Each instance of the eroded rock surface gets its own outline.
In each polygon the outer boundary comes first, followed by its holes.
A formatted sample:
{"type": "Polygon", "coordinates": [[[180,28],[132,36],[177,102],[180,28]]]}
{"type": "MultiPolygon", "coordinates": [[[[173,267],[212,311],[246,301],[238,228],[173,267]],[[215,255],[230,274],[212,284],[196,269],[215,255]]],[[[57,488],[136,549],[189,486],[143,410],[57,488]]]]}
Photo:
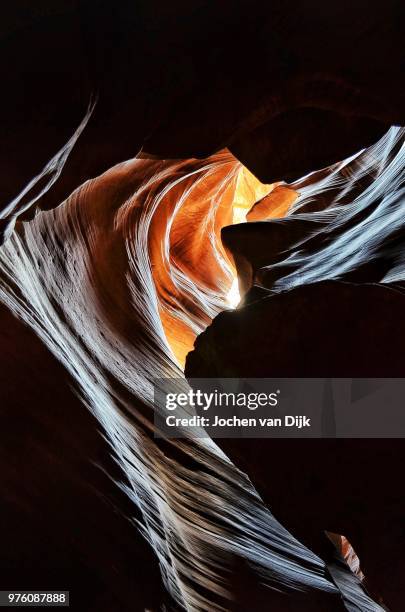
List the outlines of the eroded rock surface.
{"type": "MultiPolygon", "coordinates": [[[[402,356],[405,337],[405,326],[402,314],[405,307],[405,296],[401,291],[377,284],[357,284],[326,281],[275,294],[256,295],[249,304],[234,311],[221,313],[197,340],[193,351],[188,355],[185,372],[188,378],[353,377],[404,377],[405,368],[402,356]]],[[[394,610],[399,609],[404,596],[401,584],[401,576],[404,570],[402,517],[404,513],[403,490],[398,481],[398,466],[405,462],[404,440],[396,439],[316,439],[312,440],[240,439],[219,440],[220,445],[238,466],[248,473],[278,519],[308,546],[322,555],[328,555],[323,534],[325,530],[344,534],[353,545],[360,558],[369,586],[383,594],[384,600],[394,610]]]]}

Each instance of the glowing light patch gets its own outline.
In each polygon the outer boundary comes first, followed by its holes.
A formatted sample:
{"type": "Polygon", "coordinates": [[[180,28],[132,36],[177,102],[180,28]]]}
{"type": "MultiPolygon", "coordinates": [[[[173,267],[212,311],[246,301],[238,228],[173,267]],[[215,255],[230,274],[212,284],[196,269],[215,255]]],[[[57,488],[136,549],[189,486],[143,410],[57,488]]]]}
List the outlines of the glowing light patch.
{"type": "Polygon", "coordinates": [[[233,205],[233,224],[242,223],[247,221],[246,216],[254,203],[270,193],[273,188],[273,184],[263,184],[246,168],[242,166],[239,172],[235,190],[233,205]]]}
{"type": "Polygon", "coordinates": [[[236,276],[233,281],[232,285],[227,295],[227,299],[228,303],[231,308],[236,308],[239,303],[241,298],[240,295],[239,291],[238,280],[236,276]]]}

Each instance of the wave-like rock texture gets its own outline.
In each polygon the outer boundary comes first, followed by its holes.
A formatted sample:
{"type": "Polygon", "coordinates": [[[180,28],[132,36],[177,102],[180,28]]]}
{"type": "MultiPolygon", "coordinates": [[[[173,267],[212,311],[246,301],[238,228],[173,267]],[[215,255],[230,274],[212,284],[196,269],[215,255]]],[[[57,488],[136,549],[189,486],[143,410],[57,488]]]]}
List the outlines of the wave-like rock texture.
{"type": "MultiPolygon", "coordinates": [[[[23,474],[19,453],[5,453],[3,468],[10,494],[7,513],[34,534],[50,567],[76,567],[102,585],[105,603],[97,601],[97,610],[136,610],[160,605],[155,602],[164,595],[156,588],[149,602],[147,585],[157,580],[155,570],[139,534],[139,529],[154,551],[172,607],[193,610],[261,609],[294,610],[381,610],[363,589],[357,576],[318,538],[299,533],[302,541],[284,527],[282,512],[273,516],[271,493],[258,482],[256,470],[230,451],[230,458],[210,439],[168,441],[155,438],[154,413],[162,408],[153,401],[153,379],[176,377],[180,388],[188,388],[180,364],[197,336],[226,305],[235,265],[224,227],[244,216],[259,199],[251,214],[256,219],[278,214],[309,217],[332,236],[339,210],[347,214],[336,242],[348,248],[348,268],[356,269],[358,260],[385,244],[388,229],[400,225],[399,169],[402,158],[401,132],[395,129],[368,153],[377,160],[345,174],[356,162],[346,162],[291,185],[260,186],[227,151],[202,160],[162,161],[141,158],[119,164],[96,179],[86,182],[58,207],[40,212],[24,224],[19,220],[0,251],[0,298],[16,342],[8,341],[4,359],[18,369],[27,362],[27,384],[10,372],[9,392],[14,415],[22,414],[22,426],[8,420],[7,438],[12,449],[20,435],[22,447],[29,450],[34,429],[37,450],[28,451],[23,474]],[[358,238],[349,249],[351,235],[365,218],[356,201],[366,193],[372,230],[370,247],[358,238]],[[52,509],[52,533],[65,530],[60,549],[46,539],[45,527],[38,529],[42,508],[52,509]],[[136,600],[140,563],[145,567],[145,599],[136,600]],[[366,184],[359,197],[350,194],[364,177],[366,184]],[[15,348],[24,344],[24,360],[15,357],[15,348]],[[76,502],[71,512],[68,497],[76,502]],[[85,498],[79,492],[88,487],[85,498]]],[[[311,275],[296,275],[306,285],[314,282],[313,262],[319,257],[319,279],[339,277],[338,271],[322,274],[325,247],[320,238],[318,250],[304,252],[311,275]]],[[[223,320],[247,316],[248,307],[218,318],[198,342],[201,347],[223,320]]],[[[400,282],[398,256],[384,281],[400,282]]],[[[271,290],[264,284],[247,292],[246,302],[271,290]]],[[[11,569],[16,562],[9,539],[4,565],[11,569]]],[[[13,531],[17,551],[23,548],[24,532],[13,531]]],[[[336,525],[335,531],[348,537],[357,550],[356,538],[336,525]]],[[[270,248],[278,261],[278,249],[288,249],[281,240],[270,248]]],[[[81,578],[69,577],[72,590],[82,586],[81,578]]],[[[259,271],[244,252],[253,279],[259,271]]],[[[382,536],[378,522],[373,529],[373,542],[382,536]]],[[[380,305],[378,288],[373,288],[372,298],[380,305]]],[[[27,558],[27,572],[38,559],[27,558]]],[[[288,274],[278,278],[280,292],[288,274]]],[[[208,364],[227,365],[212,358],[208,364]]],[[[336,257],[345,256],[336,246],[336,257]]],[[[290,323],[285,315],[285,334],[290,323]]],[[[203,356],[198,367],[206,367],[203,356]]]]}
{"type": "MultiPolygon", "coordinates": [[[[112,2],[62,1],[15,2],[2,14],[0,63],[5,92],[0,98],[2,163],[0,287],[2,330],[3,422],[2,483],[6,496],[2,534],[2,574],[36,578],[87,596],[85,607],[99,611],[158,609],[160,604],[190,610],[256,609],[297,610],[379,610],[350,571],[311,537],[306,545],[293,537],[270,513],[271,491],[264,502],[250,480],[263,492],[253,465],[247,476],[211,441],[163,441],[154,438],[153,378],[175,376],[186,386],[181,366],[195,339],[227,305],[236,267],[245,304],[279,292],[331,279],[402,286],[402,135],[397,129],[355,159],[298,180],[306,172],[335,163],[373,143],[392,125],[404,125],[403,0],[322,2],[318,0],[226,2],[141,0],[112,2]],[[269,186],[245,177],[237,158],[269,186]],[[166,593],[159,589],[151,551],[156,556],[166,593]],[[288,215],[287,220],[261,224],[262,219],[288,215]],[[88,581],[97,586],[98,599],[89,596],[88,581]],[[225,230],[232,222],[246,220],[252,223],[225,230]]],[[[383,532],[380,517],[372,532],[376,551],[383,532]]],[[[361,550],[368,575],[378,572],[361,550]]],[[[370,582],[380,588],[384,570],[370,582]]]]}
{"type": "MultiPolygon", "coordinates": [[[[237,310],[220,314],[197,340],[194,349],[187,357],[185,373],[188,378],[221,377],[403,377],[405,373],[402,356],[405,334],[401,313],[404,307],[404,166],[405,152],[402,130],[393,129],[377,144],[349,161],[323,172],[313,174],[294,186],[300,195],[284,219],[235,225],[222,230],[223,244],[234,257],[243,299],[237,310]]],[[[397,480],[396,466],[403,464],[405,458],[402,440],[300,440],[232,440],[219,440],[219,445],[251,478],[278,518],[302,541],[326,559],[328,554],[324,531],[345,534],[359,555],[369,589],[383,595],[384,602],[393,610],[400,609],[404,596],[401,577],[404,571],[402,518],[404,514],[403,491],[397,480]]]]}
{"type": "MultiPolygon", "coordinates": [[[[15,468],[21,461],[12,453],[6,456],[3,467],[12,495],[9,508],[15,524],[27,522],[27,529],[35,531],[43,556],[50,560],[45,566],[77,568],[83,576],[89,573],[102,583],[105,602],[97,601],[98,609],[110,610],[118,598],[121,610],[144,609],[134,592],[139,579],[149,586],[156,579],[133,526],[133,540],[123,536],[133,561],[110,552],[110,538],[115,522],[109,522],[108,508],[117,515],[117,543],[133,518],[157,556],[163,581],[175,606],[195,610],[217,610],[248,605],[245,599],[267,607],[271,601],[281,610],[290,608],[289,592],[314,609],[340,609],[341,595],[321,559],[287,532],[275,519],[248,480],[211,440],[166,442],[153,437],[153,380],[162,376],[179,377],[180,385],[187,386],[173,352],[190,350],[194,337],[224,306],[233,275],[219,239],[221,227],[232,219],[233,193],[240,213],[256,188],[254,179],[244,179],[240,165],[228,152],[202,161],[166,162],[137,159],[118,166],[80,188],[58,208],[37,214],[29,223],[19,223],[0,251],[1,280],[0,295],[3,305],[32,331],[16,323],[13,327],[35,374],[27,373],[31,385],[41,393],[31,401],[18,387],[11,389],[13,411],[31,423],[41,437],[37,445],[53,467],[65,494],[61,498],[45,463],[30,455],[20,488],[15,468]],[[60,549],[37,528],[37,519],[44,507],[44,518],[55,508],[50,532],[64,531],[60,549]],[[47,493],[27,499],[25,487],[40,480],[47,493]],[[100,493],[107,505],[105,520],[92,506],[100,493]],[[113,480],[97,481],[98,471],[89,472],[93,459],[113,480]],[[87,486],[95,493],[88,503],[79,491],[87,486]],[[66,384],[74,391],[58,399],[66,384]],[[146,578],[139,577],[138,565],[145,566],[146,578]],[[117,466],[111,471],[108,448],[117,466]],[[73,481],[64,473],[72,465],[73,481]],[[94,529],[81,532],[91,520],[94,529]],[[116,577],[127,576],[130,586],[116,577]],[[64,470],[57,469],[63,454],[64,470]],[[95,434],[96,421],[103,437],[95,434]],[[120,490],[129,498],[124,504],[120,490]],[[74,451],[78,444],[84,454],[74,451]],[[73,500],[64,502],[67,493],[73,500]]],[[[20,432],[9,423],[6,435],[12,448],[20,432]]],[[[73,592],[84,585],[73,578],[70,571],[66,579],[73,592]]],[[[11,543],[3,566],[14,567],[11,543]]],[[[24,449],[31,438],[31,430],[21,433],[24,449]]],[[[20,368],[22,362],[11,353],[13,367],[20,368]]],[[[26,558],[27,573],[37,559],[26,558]]],[[[155,589],[150,606],[161,592],[155,589]]],[[[271,188],[260,188],[261,196],[271,188]]],[[[13,530],[13,542],[20,532],[13,530]]]]}

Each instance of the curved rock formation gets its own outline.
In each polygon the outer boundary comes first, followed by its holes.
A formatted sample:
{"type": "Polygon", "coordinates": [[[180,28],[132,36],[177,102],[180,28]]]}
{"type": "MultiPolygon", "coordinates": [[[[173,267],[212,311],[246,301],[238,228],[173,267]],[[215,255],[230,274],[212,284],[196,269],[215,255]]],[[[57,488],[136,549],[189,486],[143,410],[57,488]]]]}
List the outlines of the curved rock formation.
{"type": "MultiPolygon", "coordinates": [[[[231,192],[237,188],[239,165],[226,153],[201,162],[166,162],[138,159],[117,166],[94,181],[86,183],[59,207],[39,214],[28,223],[17,222],[15,231],[0,250],[1,300],[11,312],[28,325],[67,372],[78,395],[103,428],[112,453],[125,477],[124,488],[142,516],[142,530],[158,557],[165,586],[178,606],[193,609],[223,609],[235,595],[235,585],[246,583],[245,595],[261,600],[258,578],[248,567],[255,566],[266,582],[278,587],[264,596],[287,610],[291,600],[277,591],[296,592],[312,607],[340,606],[340,594],[320,558],[292,537],[272,516],[246,478],[209,439],[161,442],[153,438],[153,378],[182,377],[167,338],[177,350],[177,334],[183,333],[182,352],[188,340],[183,331],[188,326],[189,348],[197,332],[224,306],[232,278],[220,242],[220,228],[232,214],[231,192]],[[194,234],[179,240],[177,231],[195,212],[194,234]],[[216,275],[200,267],[202,257],[211,268],[216,264],[216,275]],[[199,269],[191,267],[193,248],[199,269]]],[[[123,595],[125,609],[131,609],[133,595],[127,590],[123,595]]],[[[129,510],[121,504],[117,510],[127,516],[129,510]]],[[[65,564],[64,551],[57,563],[65,564]]]]}
{"type": "MultiPolygon", "coordinates": [[[[404,154],[403,131],[396,130],[387,135],[381,142],[347,164],[313,176],[295,188],[301,192],[294,209],[284,219],[242,224],[224,228],[222,234],[224,244],[234,258],[244,299],[237,310],[220,314],[197,340],[194,349],[187,357],[185,373],[188,378],[369,377],[403,378],[404,374],[402,355],[405,331],[402,327],[403,293],[403,209],[404,154]]],[[[400,580],[404,569],[402,519],[405,509],[394,466],[404,463],[403,440],[299,440],[260,440],[232,439],[219,441],[219,445],[251,478],[278,518],[301,540],[325,558],[329,555],[324,539],[326,531],[345,534],[354,545],[370,587],[381,593],[390,609],[398,610],[404,597],[400,580]],[[393,564],[387,567],[388,556],[393,564]]]]}
{"type": "Polygon", "coordinates": [[[163,408],[154,402],[154,382],[161,377],[177,378],[180,389],[189,389],[181,367],[188,351],[186,375],[327,375],[402,376],[404,131],[390,125],[404,124],[402,1],[387,0],[382,7],[366,2],[206,2],[123,1],[118,3],[41,0],[31,7],[10,4],[0,27],[2,75],[7,86],[0,102],[1,116],[7,124],[0,137],[4,158],[0,212],[0,283],[4,433],[1,448],[4,509],[2,572],[18,588],[34,588],[42,576],[47,586],[72,589],[72,608],[102,610],[185,609],[195,611],[236,610],[381,611],[383,603],[400,610],[403,599],[400,578],[403,564],[399,529],[404,502],[395,468],[404,461],[399,441],[314,441],[313,447],[294,439],[294,456],[287,443],[215,443],[209,439],[159,439],[154,417],[163,408]],[[361,583],[357,566],[343,561],[350,556],[343,535],[359,555],[366,582],[361,583]],[[230,291],[234,290],[237,271],[242,301],[239,310],[228,313],[230,291]],[[296,479],[297,453],[311,478],[296,479]],[[269,471],[283,457],[283,470],[269,471]],[[325,537],[324,530],[342,535],[325,537]]]}

